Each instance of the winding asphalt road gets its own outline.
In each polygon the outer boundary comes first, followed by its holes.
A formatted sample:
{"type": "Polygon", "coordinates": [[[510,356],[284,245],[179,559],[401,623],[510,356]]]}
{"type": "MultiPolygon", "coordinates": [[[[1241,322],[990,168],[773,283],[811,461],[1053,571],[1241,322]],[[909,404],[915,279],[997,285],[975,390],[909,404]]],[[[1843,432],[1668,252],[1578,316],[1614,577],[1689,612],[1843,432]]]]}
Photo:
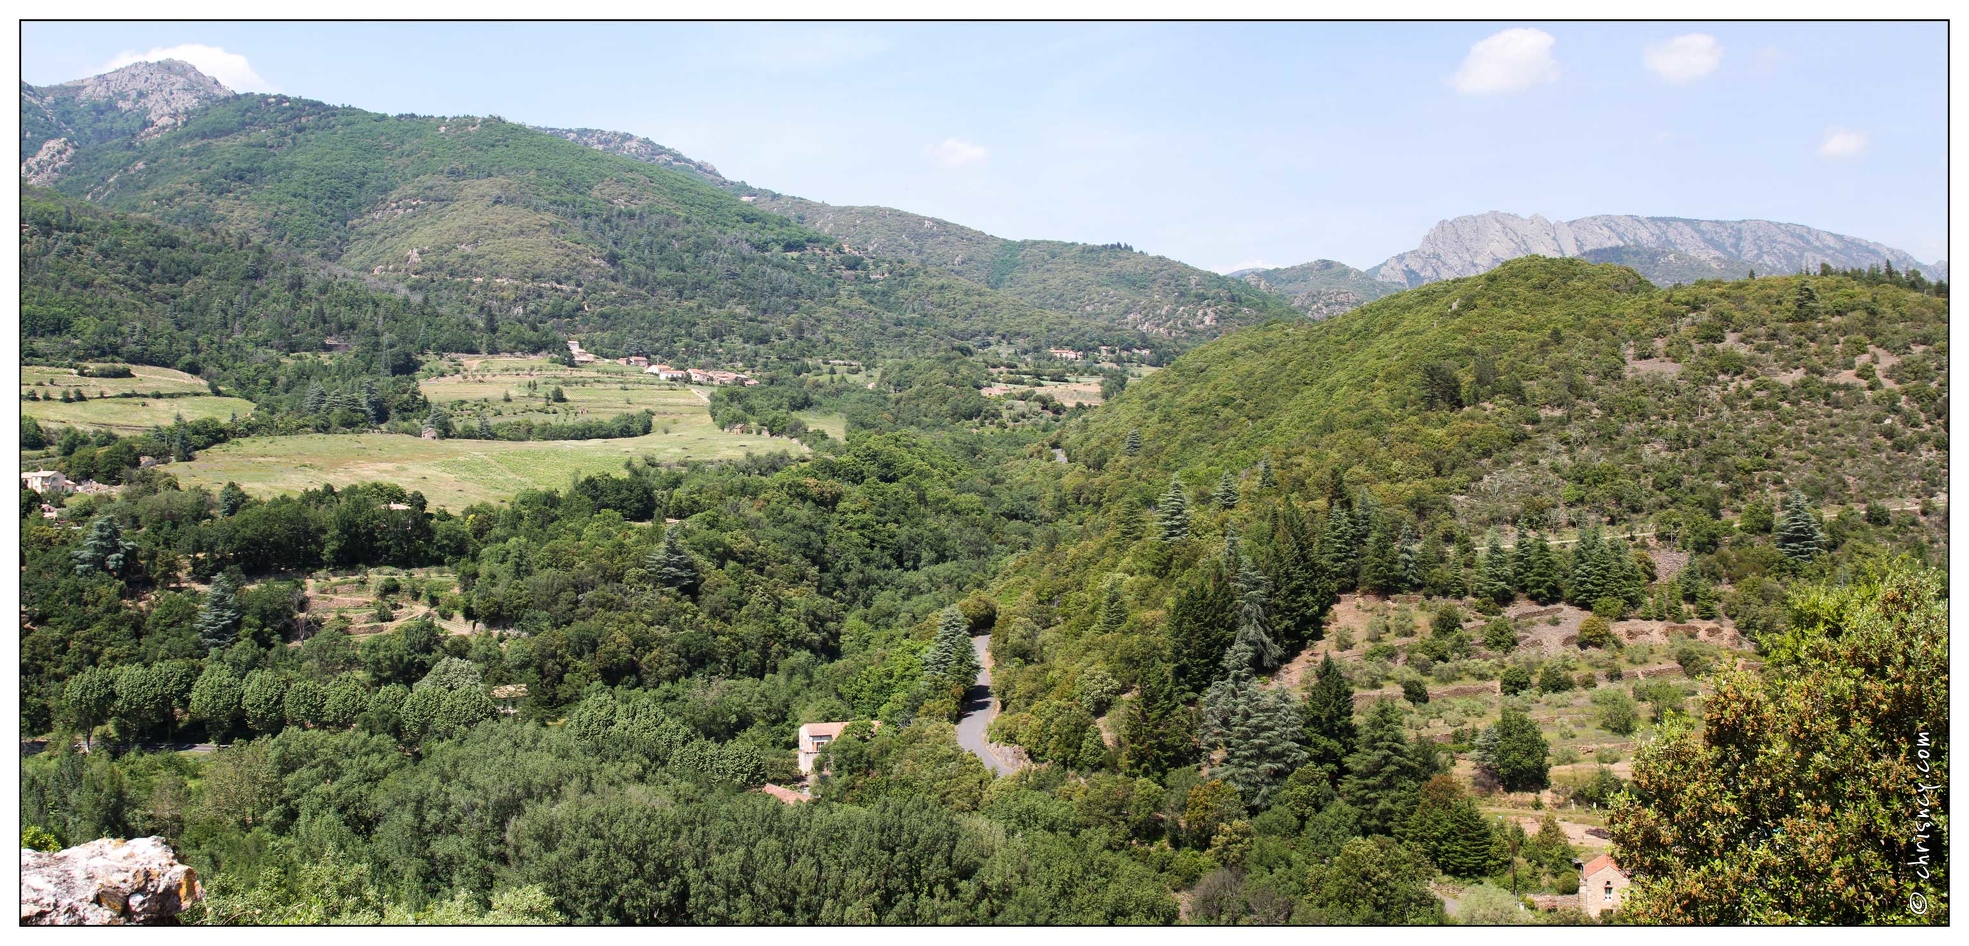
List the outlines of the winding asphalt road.
{"type": "Polygon", "coordinates": [[[986,738],[988,726],[998,713],[998,705],[990,690],[991,683],[988,650],[989,635],[972,637],[972,643],[979,667],[979,672],[974,683],[965,693],[964,714],[957,725],[957,738],[961,747],[977,756],[995,776],[1011,774],[1019,767],[1002,759],[993,751],[986,738]]]}

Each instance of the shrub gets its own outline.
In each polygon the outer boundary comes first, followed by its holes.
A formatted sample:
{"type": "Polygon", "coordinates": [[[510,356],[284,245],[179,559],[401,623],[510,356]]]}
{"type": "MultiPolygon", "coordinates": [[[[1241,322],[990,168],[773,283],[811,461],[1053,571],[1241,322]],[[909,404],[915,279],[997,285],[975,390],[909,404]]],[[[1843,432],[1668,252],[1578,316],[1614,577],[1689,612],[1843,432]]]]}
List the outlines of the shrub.
{"type": "Polygon", "coordinates": [[[1608,619],[1596,613],[1582,622],[1577,638],[1577,645],[1581,648],[1618,648],[1622,643],[1618,636],[1614,634],[1608,619]]]}

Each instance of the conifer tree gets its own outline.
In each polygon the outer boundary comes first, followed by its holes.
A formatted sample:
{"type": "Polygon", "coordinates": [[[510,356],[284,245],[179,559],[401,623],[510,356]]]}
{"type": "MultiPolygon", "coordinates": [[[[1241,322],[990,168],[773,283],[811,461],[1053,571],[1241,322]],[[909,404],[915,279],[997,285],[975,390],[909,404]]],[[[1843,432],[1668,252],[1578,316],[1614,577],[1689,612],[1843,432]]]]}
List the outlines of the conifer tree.
{"type": "Polygon", "coordinates": [[[1249,650],[1252,658],[1259,669],[1270,671],[1279,665],[1282,651],[1272,637],[1268,603],[1269,583],[1249,557],[1240,555],[1237,564],[1239,607],[1236,642],[1249,650]]]}
{"type": "Polygon", "coordinates": [[[1126,703],[1121,722],[1121,769],[1126,775],[1158,778],[1172,770],[1193,765],[1198,757],[1192,713],[1184,703],[1169,666],[1157,660],[1142,674],[1139,697],[1126,703]]]}
{"type": "Polygon", "coordinates": [[[1222,761],[1213,765],[1211,774],[1236,787],[1241,795],[1259,809],[1268,805],[1272,795],[1307,759],[1306,749],[1298,743],[1304,729],[1297,701],[1285,690],[1261,688],[1249,668],[1255,657],[1241,640],[1226,653],[1222,664],[1228,674],[1211,686],[1203,701],[1202,744],[1224,752],[1222,761]]]}
{"type": "Polygon", "coordinates": [[[699,574],[693,557],[681,542],[679,524],[673,523],[666,529],[661,546],[648,556],[646,567],[655,583],[687,597],[694,595],[699,583],[699,574]]]}
{"type": "Polygon", "coordinates": [[[1260,488],[1269,491],[1277,488],[1278,484],[1274,470],[1267,457],[1261,457],[1257,471],[1257,481],[1260,488]]]}
{"type": "Polygon", "coordinates": [[[1809,503],[1802,494],[1794,491],[1786,500],[1776,531],[1775,539],[1778,550],[1788,559],[1794,562],[1808,561],[1825,549],[1827,542],[1826,535],[1809,503]]]}
{"type": "Polygon", "coordinates": [[[476,424],[476,431],[478,439],[487,440],[495,439],[496,436],[489,418],[482,414],[478,416],[476,424]]]}
{"type": "Polygon", "coordinates": [[[1236,507],[1241,497],[1235,480],[1229,472],[1225,472],[1220,478],[1218,485],[1212,495],[1212,501],[1220,508],[1228,510],[1236,507]]]}
{"type": "Polygon", "coordinates": [[[1124,444],[1124,450],[1127,455],[1134,456],[1140,453],[1142,446],[1142,440],[1139,428],[1133,428],[1127,434],[1124,444]]]}
{"type": "Polygon", "coordinates": [[[940,613],[937,633],[922,658],[923,669],[926,676],[940,681],[968,686],[975,680],[979,669],[969,633],[969,625],[961,610],[952,604],[940,613]]]}
{"type": "Polygon", "coordinates": [[[1486,599],[1501,607],[1509,605],[1514,598],[1512,573],[1509,559],[1496,533],[1491,533],[1479,568],[1475,591],[1478,597],[1486,599]]]}
{"type": "Polygon", "coordinates": [[[1271,543],[1266,550],[1266,569],[1272,584],[1271,601],[1276,634],[1283,645],[1294,646],[1321,638],[1324,615],[1336,599],[1334,583],[1327,571],[1326,558],[1318,553],[1318,540],[1310,535],[1305,519],[1288,499],[1275,508],[1272,519],[1271,543]]]}
{"type": "Polygon", "coordinates": [[[1103,634],[1116,634],[1125,628],[1127,617],[1127,607],[1122,592],[1122,579],[1117,576],[1109,578],[1105,587],[1097,625],[1099,632],[1103,634]]]}
{"type": "Polygon", "coordinates": [[[1377,529],[1369,537],[1367,551],[1360,568],[1360,587],[1366,591],[1382,595],[1391,595],[1399,592],[1403,586],[1400,570],[1400,556],[1392,537],[1386,529],[1377,529]]]}
{"type": "Polygon", "coordinates": [[[1410,530],[1404,528],[1401,539],[1397,544],[1397,559],[1396,574],[1400,575],[1395,587],[1389,589],[1389,593],[1420,588],[1424,586],[1426,574],[1433,571],[1441,560],[1440,544],[1433,535],[1425,546],[1418,548],[1410,530]]]}
{"type": "Polygon", "coordinates": [[[1321,539],[1321,553],[1327,564],[1328,573],[1333,578],[1337,590],[1349,590],[1357,587],[1359,580],[1359,563],[1364,535],[1356,532],[1356,520],[1349,510],[1341,506],[1332,506],[1329,510],[1321,539]]]}
{"type": "Polygon", "coordinates": [[[1581,607],[1590,608],[1601,598],[1611,596],[1620,597],[1619,579],[1599,527],[1590,525],[1581,531],[1573,552],[1572,566],[1568,588],[1568,600],[1581,607]]]}
{"type": "Polygon", "coordinates": [[[1528,599],[1547,606],[1560,601],[1563,595],[1563,581],[1559,557],[1541,533],[1533,532],[1526,546],[1527,550],[1525,574],[1520,588],[1528,599]]]}
{"type": "Polygon", "coordinates": [[[236,599],[236,587],[229,574],[221,573],[213,578],[204,604],[195,622],[195,630],[208,653],[231,645],[237,638],[242,618],[236,599]]]}
{"type": "Polygon", "coordinates": [[[77,574],[84,577],[100,574],[122,579],[135,563],[136,545],[124,539],[119,528],[110,515],[99,515],[92,522],[82,544],[73,555],[77,574]]]}
{"type": "Polygon", "coordinates": [[[1411,745],[1405,730],[1404,711],[1398,701],[1383,699],[1373,704],[1360,725],[1355,750],[1346,758],[1347,771],[1340,784],[1340,797],[1357,810],[1364,833],[1389,834],[1412,812],[1420,785],[1436,772],[1433,747],[1411,745]]]}
{"type": "Polygon", "coordinates": [[[1190,571],[1171,600],[1166,625],[1176,684],[1183,693],[1200,694],[1217,675],[1219,659],[1235,639],[1239,604],[1233,579],[1221,557],[1213,556],[1200,563],[1190,571]]]}
{"type": "Polygon", "coordinates": [[[1161,540],[1166,543],[1179,542],[1188,537],[1190,518],[1187,508],[1187,502],[1180,480],[1172,476],[1169,487],[1158,504],[1157,514],[1161,540]]]}
{"type": "Polygon", "coordinates": [[[1354,750],[1356,738],[1353,701],[1353,687],[1330,653],[1323,658],[1316,675],[1309,685],[1304,712],[1304,737],[1309,749],[1309,761],[1323,768],[1330,780],[1337,781],[1344,768],[1346,758],[1354,750]]]}
{"type": "Polygon", "coordinates": [[[1448,775],[1436,775],[1420,788],[1417,807],[1400,832],[1402,839],[1418,845],[1443,872],[1454,877],[1473,878],[1485,876],[1497,865],[1494,850],[1495,832],[1458,781],[1448,775]]]}
{"type": "Polygon", "coordinates": [[[245,505],[249,497],[247,493],[235,482],[228,481],[220,492],[218,499],[219,510],[221,517],[230,517],[238,513],[245,505]]]}

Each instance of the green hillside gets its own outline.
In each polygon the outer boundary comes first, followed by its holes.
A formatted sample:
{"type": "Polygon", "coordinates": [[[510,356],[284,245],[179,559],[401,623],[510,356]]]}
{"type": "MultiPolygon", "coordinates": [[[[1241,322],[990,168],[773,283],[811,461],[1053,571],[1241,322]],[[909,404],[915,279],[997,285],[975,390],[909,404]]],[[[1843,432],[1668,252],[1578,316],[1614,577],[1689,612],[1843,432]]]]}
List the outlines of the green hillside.
{"type": "Polygon", "coordinates": [[[754,205],[774,211],[870,254],[908,259],[947,270],[1041,308],[1092,316],[1168,339],[1210,338],[1228,329],[1292,315],[1280,299],[1233,279],[1129,248],[1037,240],[1011,241],[942,220],[884,207],[837,206],[759,191],[754,205]]]}
{"type": "Polygon", "coordinates": [[[600,332],[589,348],[607,356],[641,350],[726,363],[938,347],[957,340],[1030,347],[1138,342],[1140,334],[1107,322],[1051,313],[908,262],[866,260],[830,239],[685,174],[617,157],[500,119],[395,117],[283,96],[241,95],[198,110],[176,129],[146,141],[120,139],[79,151],[58,181],[59,190],[115,209],[148,213],[181,227],[219,226],[395,284],[422,296],[494,317],[551,323],[560,333],[600,332]]]}

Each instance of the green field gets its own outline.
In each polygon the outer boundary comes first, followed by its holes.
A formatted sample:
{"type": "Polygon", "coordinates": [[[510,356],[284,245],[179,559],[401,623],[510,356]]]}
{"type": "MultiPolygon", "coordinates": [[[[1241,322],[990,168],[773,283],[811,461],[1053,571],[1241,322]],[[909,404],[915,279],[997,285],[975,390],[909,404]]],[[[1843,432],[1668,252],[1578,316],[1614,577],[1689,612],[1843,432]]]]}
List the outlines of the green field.
{"type": "Polygon", "coordinates": [[[846,426],[846,418],[844,414],[815,411],[803,411],[796,414],[809,428],[823,431],[836,440],[845,440],[846,426]]]}
{"type": "Polygon", "coordinates": [[[661,461],[738,459],[749,453],[805,452],[806,446],[792,440],[723,433],[712,428],[707,415],[702,415],[670,432],[628,439],[518,442],[467,440],[430,440],[391,434],[323,435],[248,438],[205,449],[194,461],[169,467],[184,487],[206,486],[216,490],[232,480],[257,497],[294,492],[330,483],[340,486],[369,481],[392,482],[423,493],[432,506],[459,509],[476,502],[503,500],[529,488],[563,488],[579,476],[620,470],[625,460],[649,456],[661,461]]]}
{"type": "Polygon", "coordinates": [[[494,423],[524,420],[563,422],[605,418],[641,410],[652,410],[659,426],[703,411],[706,399],[685,386],[659,380],[637,368],[607,363],[568,368],[542,358],[451,356],[444,366],[449,373],[421,380],[419,387],[432,404],[450,410],[456,423],[484,415],[494,423]],[[565,401],[548,400],[554,388],[560,388],[565,401]]]}
{"type": "MultiPolygon", "coordinates": [[[[46,425],[53,424],[93,429],[108,429],[119,433],[128,434],[171,424],[179,415],[188,421],[207,419],[225,420],[235,415],[245,418],[255,408],[251,401],[239,398],[199,395],[159,399],[117,397],[65,403],[58,401],[21,401],[22,412],[46,425]]],[[[128,382],[132,379],[105,379],[128,382]]]]}
{"type": "Polygon", "coordinates": [[[22,366],[21,392],[24,396],[29,390],[39,390],[45,396],[51,394],[58,398],[63,387],[87,392],[93,399],[100,391],[113,395],[129,392],[171,394],[203,394],[209,391],[206,381],[174,369],[137,365],[132,367],[133,378],[82,378],[73,369],[33,366],[22,366]]]}

